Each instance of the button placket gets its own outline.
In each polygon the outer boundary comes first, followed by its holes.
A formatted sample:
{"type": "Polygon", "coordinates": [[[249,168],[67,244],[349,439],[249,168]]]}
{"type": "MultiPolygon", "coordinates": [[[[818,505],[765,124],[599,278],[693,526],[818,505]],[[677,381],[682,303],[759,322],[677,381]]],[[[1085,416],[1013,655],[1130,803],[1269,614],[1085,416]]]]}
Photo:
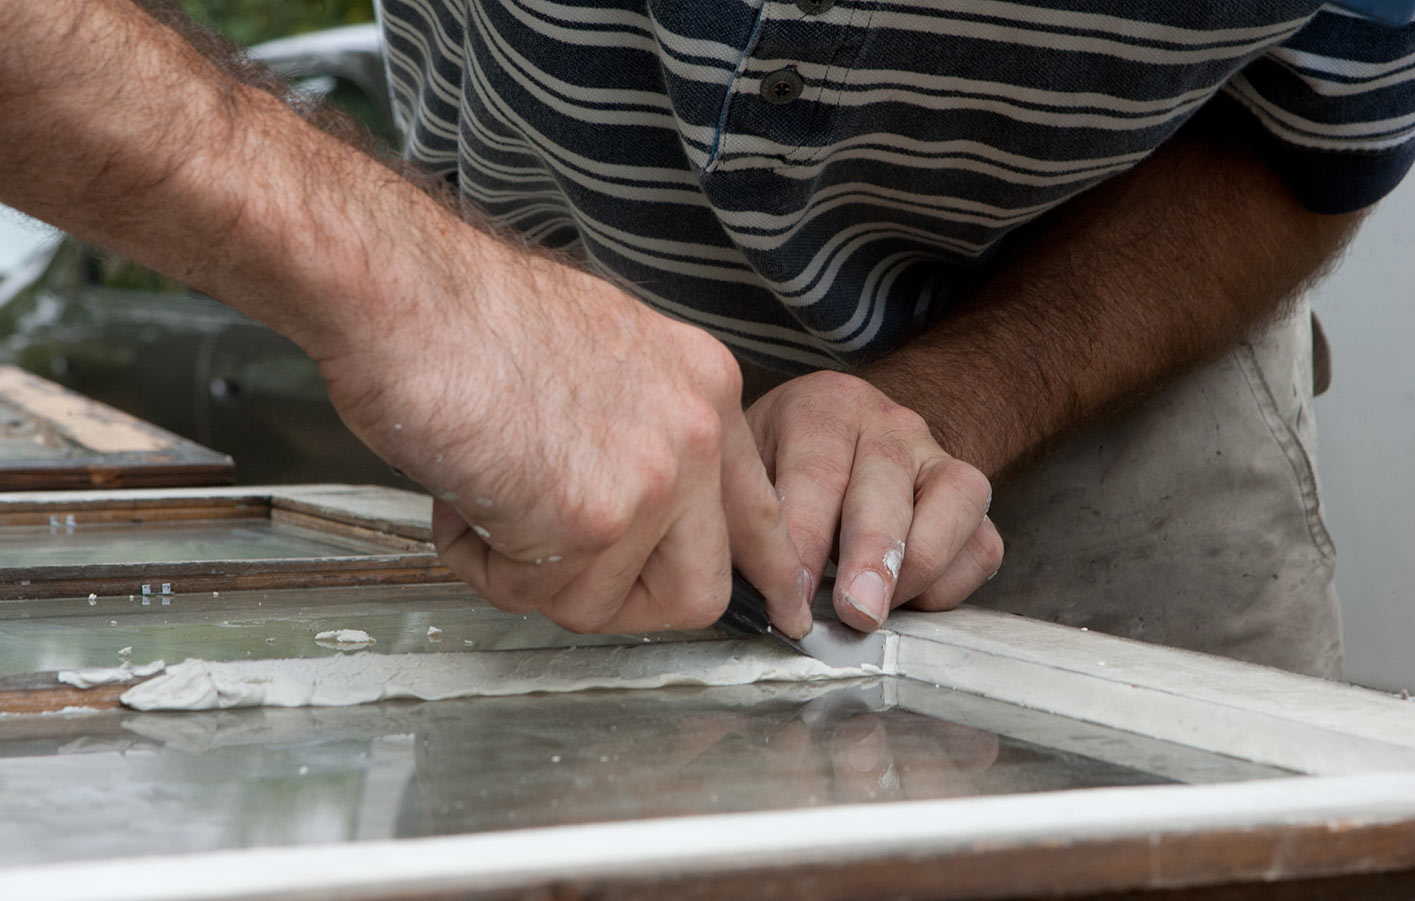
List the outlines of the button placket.
{"type": "Polygon", "coordinates": [[[792,102],[800,96],[804,88],[804,82],[797,72],[791,68],[783,68],[764,77],[761,82],[760,93],[763,99],[770,103],[777,105],[784,105],[792,102]]]}
{"type": "Polygon", "coordinates": [[[721,136],[704,173],[717,172],[720,163],[737,155],[739,147],[752,156],[768,155],[789,166],[808,142],[815,146],[813,126],[820,112],[812,102],[820,92],[818,69],[828,68],[837,55],[842,40],[852,37],[840,27],[854,16],[854,4],[838,4],[836,0],[763,0],[756,32],[734,76],[734,84],[729,94],[735,97],[721,123],[721,136]],[[752,66],[756,60],[772,60],[778,68],[763,74],[752,66]],[[749,87],[740,82],[756,81],[749,87]]]}

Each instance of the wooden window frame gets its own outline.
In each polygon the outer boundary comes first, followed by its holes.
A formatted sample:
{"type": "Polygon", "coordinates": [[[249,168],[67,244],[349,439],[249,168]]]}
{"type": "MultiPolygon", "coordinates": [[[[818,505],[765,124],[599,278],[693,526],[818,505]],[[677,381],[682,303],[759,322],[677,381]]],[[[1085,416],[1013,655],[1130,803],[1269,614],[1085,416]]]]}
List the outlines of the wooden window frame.
{"type": "MultiPolygon", "coordinates": [[[[416,839],[229,851],[127,860],[82,861],[0,870],[0,880],[15,897],[250,899],[289,895],[350,898],[555,897],[638,898],[677,896],[768,898],[910,895],[944,898],[1088,897],[1110,892],[1239,887],[1248,893],[1223,897],[1303,897],[1277,893],[1279,885],[1315,884],[1311,898],[1332,890],[1331,880],[1386,879],[1394,892],[1415,892],[1415,704],[1395,696],[1205,655],[965,607],[947,614],[896,613],[890,620],[898,676],[888,703],[929,715],[951,689],[1049,714],[1061,727],[1050,737],[1065,750],[1065,721],[1078,721],[1303,774],[1248,782],[1128,787],[654,819],[416,839]]],[[[179,492],[179,500],[255,498],[269,507],[426,541],[427,499],[385,489],[302,486],[277,489],[179,492]]],[[[32,496],[0,501],[0,510],[42,512],[57,499],[32,496]]],[[[133,503],[153,502],[154,493],[124,492],[133,503]]]]}

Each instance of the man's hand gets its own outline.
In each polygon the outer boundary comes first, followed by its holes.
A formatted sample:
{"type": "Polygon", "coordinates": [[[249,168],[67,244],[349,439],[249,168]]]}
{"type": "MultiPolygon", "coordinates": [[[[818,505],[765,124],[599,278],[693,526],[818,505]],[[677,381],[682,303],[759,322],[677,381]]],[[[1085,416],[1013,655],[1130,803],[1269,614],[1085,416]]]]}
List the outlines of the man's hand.
{"type": "Polygon", "coordinates": [[[351,339],[348,348],[321,362],[335,404],[356,433],[375,451],[435,492],[434,541],[451,569],[500,608],[515,612],[537,610],[560,625],[577,631],[628,632],[711,625],[727,605],[733,563],[768,597],[773,622],[793,636],[808,632],[810,584],[793,546],[740,405],[741,373],[727,348],[699,329],[668,320],[602,280],[510,247],[487,244],[477,265],[478,285],[440,303],[441,316],[413,316],[391,332],[351,339]]]}
{"type": "Polygon", "coordinates": [[[821,372],[791,380],[765,395],[750,408],[747,415],[782,501],[788,529],[814,581],[820,578],[839,533],[835,607],[842,620],[858,629],[873,630],[883,624],[891,608],[910,601],[923,610],[953,609],[999,569],[1003,552],[1002,541],[986,513],[991,494],[989,482],[978,469],[946,454],[931,436],[927,422],[860,379],[834,372],[821,372]]]}

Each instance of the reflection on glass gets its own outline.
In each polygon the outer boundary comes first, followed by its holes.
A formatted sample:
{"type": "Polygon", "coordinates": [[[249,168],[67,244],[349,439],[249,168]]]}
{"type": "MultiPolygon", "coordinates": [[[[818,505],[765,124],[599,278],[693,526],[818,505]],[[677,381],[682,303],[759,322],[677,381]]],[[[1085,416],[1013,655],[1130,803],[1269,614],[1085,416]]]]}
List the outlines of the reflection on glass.
{"type": "Polygon", "coordinates": [[[1050,717],[1005,705],[958,694],[960,721],[901,708],[898,679],[826,683],[582,693],[297,710],[247,710],[191,714],[125,714],[0,720],[0,864],[431,835],[629,819],[1171,781],[1170,776],[1130,765],[1151,758],[1167,770],[1201,771],[1214,780],[1277,776],[1276,771],[1066,720],[1064,736],[1050,717]],[[1098,757],[1078,754],[1032,739],[1048,735],[1097,749],[1098,757]]]}
{"type": "Polygon", "coordinates": [[[160,659],[173,662],[192,657],[218,661],[329,656],[338,652],[316,643],[315,635],[327,630],[356,629],[368,632],[377,643],[359,653],[437,653],[541,648],[720,637],[711,631],[661,633],[651,636],[576,635],[559,628],[539,615],[510,615],[491,607],[459,583],[254,591],[199,592],[157,596],[101,596],[90,605],[86,597],[16,601],[0,605],[0,674],[118,665],[122,648],[136,665],[160,659]]]}
{"type": "Polygon", "coordinates": [[[87,564],[156,563],[213,560],[279,559],[391,553],[387,545],[354,537],[329,533],[262,518],[249,518],[130,523],[71,523],[60,517],[48,525],[0,525],[0,566],[8,567],[87,564]]]}

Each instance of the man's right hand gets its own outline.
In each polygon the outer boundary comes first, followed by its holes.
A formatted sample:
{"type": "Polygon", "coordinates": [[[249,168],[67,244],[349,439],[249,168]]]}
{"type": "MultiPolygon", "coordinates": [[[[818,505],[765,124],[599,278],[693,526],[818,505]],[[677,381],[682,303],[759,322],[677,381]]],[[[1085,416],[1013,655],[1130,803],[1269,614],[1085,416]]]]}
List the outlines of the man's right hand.
{"type": "Polygon", "coordinates": [[[365,329],[321,362],[334,402],[349,425],[371,448],[436,494],[433,539],[446,565],[495,605],[511,612],[537,611],[575,631],[627,632],[710,625],[726,607],[733,563],[766,594],[774,623],[794,636],[809,630],[809,584],[740,405],[740,372],[729,350],[705,332],[660,316],[607,282],[549,260],[481,237],[477,260],[466,271],[464,296],[429,297],[419,284],[417,303],[389,299],[407,314],[381,318],[387,329],[365,329]]]}
{"type": "Polygon", "coordinates": [[[727,349],[701,331],[666,320],[599,279],[509,246],[473,229],[385,167],[302,121],[273,95],[234,82],[173,33],[124,0],[0,1],[5,26],[0,67],[0,200],[229,302],[293,339],[321,363],[340,414],[375,451],[444,498],[435,511],[435,540],[447,564],[498,607],[518,611],[536,609],[572,630],[627,631],[709,625],[727,605],[733,561],[764,593],[776,623],[794,636],[808,628],[803,571],[740,407],[740,375],[727,349]]]}

